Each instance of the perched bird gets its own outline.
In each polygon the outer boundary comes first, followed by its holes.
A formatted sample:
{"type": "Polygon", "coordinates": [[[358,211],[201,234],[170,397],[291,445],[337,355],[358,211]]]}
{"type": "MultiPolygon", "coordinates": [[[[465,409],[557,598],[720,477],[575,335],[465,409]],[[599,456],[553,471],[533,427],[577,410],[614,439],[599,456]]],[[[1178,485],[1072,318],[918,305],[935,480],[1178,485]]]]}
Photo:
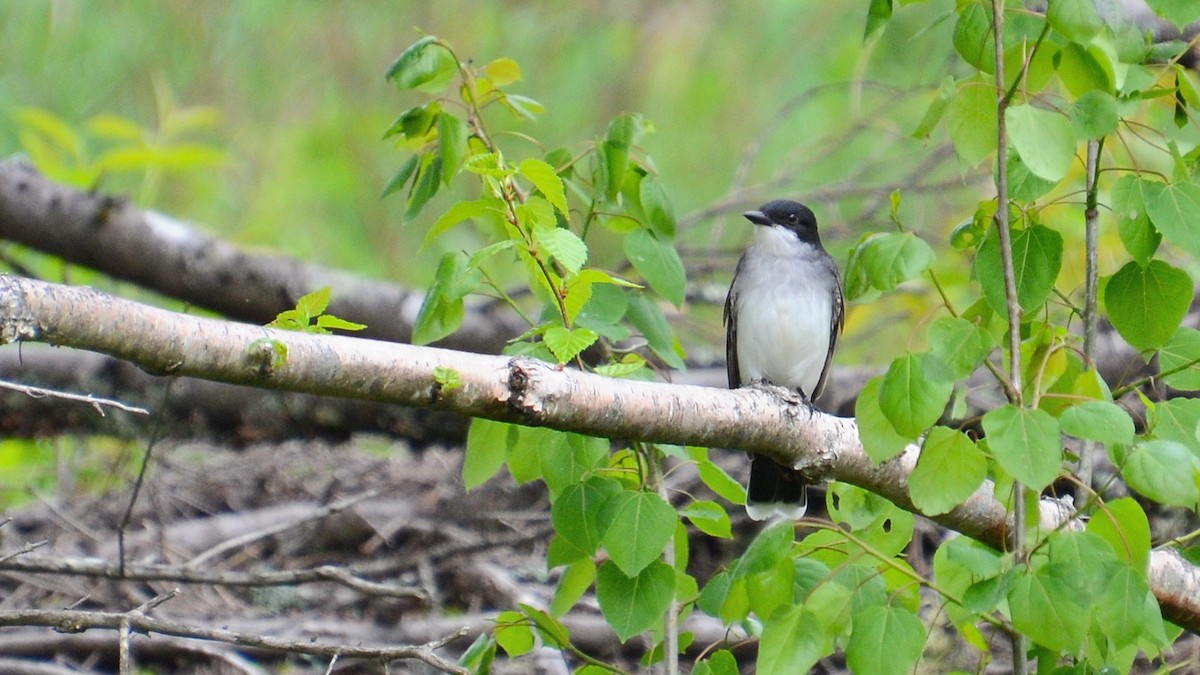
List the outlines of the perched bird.
{"type": "MultiPolygon", "coordinates": [[[[731,389],[760,381],[796,390],[810,402],[815,401],[824,388],[836,343],[844,323],[844,300],[842,284],[836,262],[821,245],[814,213],[807,207],[794,201],[776,200],[743,215],[754,224],[753,241],[738,262],[724,308],[728,381],[731,389]]],[[[802,517],[807,507],[807,486],[796,471],[765,456],[753,454],[746,507],[751,519],[762,520],[776,514],[791,519],[802,517]]]]}

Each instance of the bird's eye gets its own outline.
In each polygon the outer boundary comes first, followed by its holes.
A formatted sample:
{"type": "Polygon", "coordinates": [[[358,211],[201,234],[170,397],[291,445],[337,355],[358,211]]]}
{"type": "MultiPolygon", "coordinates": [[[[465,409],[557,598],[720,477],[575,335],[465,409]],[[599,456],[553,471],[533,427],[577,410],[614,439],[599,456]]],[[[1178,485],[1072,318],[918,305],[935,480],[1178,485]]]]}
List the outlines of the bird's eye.
{"type": "Polygon", "coordinates": [[[790,213],[792,214],[788,214],[788,221],[793,224],[798,222],[798,215],[794,213],[790,213]]]}

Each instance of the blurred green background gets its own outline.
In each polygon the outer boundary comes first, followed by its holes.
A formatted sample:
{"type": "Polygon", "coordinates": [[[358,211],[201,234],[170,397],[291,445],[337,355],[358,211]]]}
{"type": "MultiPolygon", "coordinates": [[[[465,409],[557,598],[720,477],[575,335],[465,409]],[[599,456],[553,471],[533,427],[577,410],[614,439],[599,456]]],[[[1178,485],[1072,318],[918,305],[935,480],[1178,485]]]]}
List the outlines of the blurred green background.
{"type": "MultiPolygon", "coordinates": [[[[963,66],[950,50],[952,0],[941,0],[904,7],[879,39],[863,43],[867,1],[827,2],[819,0],[546,2],[442,0],[395,2],[10,1],[0,3],[0,155],[23,151],[54,177],[99,186],[242,243],[417,286],[427,285],[441,251],[415,253],[425,230],[454,195],[441,196],[413,223],[404,223],[401,199],[380,200],[383,185],[408,156],[380,138],[397,114],[424,99],[386,84],[383,74],[391,61],[423,32],[439,35],[480,65],[503,55],[518,60],[525,78],[509,90],[538,99],[548,111],[532,124],[496,116],[493,125],[533,136],[547,149],[563,145],[579,149],[602,134],[614,114],[642,112],[658,130],[644,142],[681,217],[680,245],[694,281],[725,284],[747,232],[739,212],[772,198],[791,197],[811,203],[821,219],[827,244],[840,258],[863,231],[888,229],[888,195],[897,184],[904,187],[903,219],[936,246],[991,188],[944,150],[944,131],[927,141],[910,138],[940,79],[963,66]],[[129,170],[92,175],[85,169],[106,151],[130,146],[129,170]]],[[[706,344],[721,340],[720,318],[705,309],[692,316],[698,332],[683,339],[706,344]]],[[[881,362],[906,346],[902,338],[892,350],[872,350],[871,360],[881,362]]],[[[513,136],[504,142],[518,151],[538,151],[513,136]]],[[[889,317],[873,320],[909,335],[889,317]]],[[[853,314],[847,347],[855,343],[853,314]]]]}

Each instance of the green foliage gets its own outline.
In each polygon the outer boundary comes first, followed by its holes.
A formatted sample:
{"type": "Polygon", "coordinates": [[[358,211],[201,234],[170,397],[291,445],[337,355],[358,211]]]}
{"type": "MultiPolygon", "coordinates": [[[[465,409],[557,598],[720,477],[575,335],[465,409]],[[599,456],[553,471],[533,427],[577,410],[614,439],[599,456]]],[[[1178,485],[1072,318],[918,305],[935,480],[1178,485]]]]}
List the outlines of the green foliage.
{"type": "Polygon", "coordinates": [[[334,330],[357,331],[365,329],[366,325],[353,322],[325,313],[331,298],[331,288],[327,286],[302,296],[298,301],[295,308],[279,313],[275,319],[266,325],[269,327],[315,334],[331,334],[334,330]]]}
{"type": "MultiPolygon", "coordinates": [[[[1200,254],[1200,185],[1192,176],[1196,159],[1169,129],[1154,144],[1134,144],[1122,135],[1136,124],[1139,137],[1188,118],[1200,97],[1188,73],[1146,61],[1147,50],[1101,21],[1088,0],[1052,1],[1045,17],[1008,3],[1005,34],[996,36],[991,2],[958,2],[949,39],[973,71],[941,80],[914,136],[949,136],[964,172],[985,162],[1007,178],[1004,200],[981,201],[949,238],[955,252],[942,261],[929,233],[903,227],[899,192],[892,194],[893,232],[864,234],[850,252],[845,278],[848,297],[863,301],[936,287],[945,313],[931,317],[908,350],[862,390],[855,409],[862,447],[878,463],[920,446],[908,487],[913,506],[928,516],[951,512],[987,485],[1003,503],[1033,508],[1039,492],[1061,477],[1079,452],[1108,452],[1127,484],[1146,499],[1193,509],[1200,500],[1200,402],[1180,400],[1150,402],[1144,429],[1112,393],[1125,383],[1105,382],[1085,358],[1070,327],[1097,302],[1124,340],[1160,362],[1172,387],[1200,389],[1200,333],[1179,326],[1193,291],[1179,253],[1200,254]],[[1084,256],[1074,224],[1084,219],[1082,203],[1095,210],[1129,257],[1107,256],[1099,299],[1077,277],[1084,256]],[[978,426],[959,428],[968,380],[986,365],[1010,400],[981,413],[978,426]],[[1080,159],[1088,142],[1102,151],[1088,193],[1080,159]],[[937,276],[953,268],[978,286],[948,289],[937,276]],[[1170,165],[1170,176],[1129,167],[1170,165]],[[997,215],[1011,226],[1002,238],[997,215]]],[[[686,570],[685,522],[715,538],[732,536],[725,503],[695,497],[675,507],[660,495],[661,462],[668,453],[694,465],[702,480],[723,502],[743,504],[745,491],[698,448],[671,449],[638,443],[615,451],[603,440],[477,419],[468,438],[463,480],[475,487],[505,469],[519,482],[542,480],[548,488],[555,536],[546,560],[561,572],[550,615],[526,606],[505,615],[494,640],[510,657],[528,652],[535,632],[548,645],[570,650],[570,635],[557,620],[593,586],[604,617],[623,641],[649,631],[656,641],[646,663],[662,658],[662,632],[673,600],[760,633],[757,672],[801,672],[839,648],[855,672],[908,672],[921,656],[927,638],[918,588],[931,589],[966,644],[988,651],[980,625],[1011,626],[1029,638],[1040,658],[1091,667],[1128,661],[1137,650],[1165,646],[1167,636],[1145,576],[1151,541],[1146,516],[1137,502],[1093,496],[1087,532],[1030,531],[1023,549],[1004,555],[963,539],[947,540],[935,554],[932,579],[921,576],[903,557],[913,538],[913,515],[859,488],[837,484],[828,489],[831,524],[798,539],[792,522],[766,527],[737,559],[700,588],[686,570]]],[[[434,341],[457,329],[473,293],[499,298],[529,322],[507,351],[621,377],[646,377],[648,359],[681,369],[684,355],[663,307],[683,307],[687,289],[673,206],[640,141],[654,129],[640,114],[620,114],[591,142],[550,150],[491,131],[497,115],[511,128],[544,112],[537,103],[512,91],[522,72],[510,58],[478,66],[432,35],[405,50],[387,77],[415,100],[385,133],[408,156],[385,190],[417,225],[436,196],[452,187],[465,195],[430,218],[423,235],[427,247],[466,227],[482,244],[444,254],[418,319],[415,340],[434,341]],[[529,293],[512,294],[497,281],[499,270],[518,270],[529,293]],[[601,246],[635,279],[629,282],[599,267],[601,246]],[[644,338],[644,353],[626,354],[618,344],[637,332],[644,338]]],[[[870,3],[864,35],[875,41],[893,25],[893,2],[870,3]]],[[[737,667],[726,651],[695,665],[695,672],[729,672],[737,667]]]]}

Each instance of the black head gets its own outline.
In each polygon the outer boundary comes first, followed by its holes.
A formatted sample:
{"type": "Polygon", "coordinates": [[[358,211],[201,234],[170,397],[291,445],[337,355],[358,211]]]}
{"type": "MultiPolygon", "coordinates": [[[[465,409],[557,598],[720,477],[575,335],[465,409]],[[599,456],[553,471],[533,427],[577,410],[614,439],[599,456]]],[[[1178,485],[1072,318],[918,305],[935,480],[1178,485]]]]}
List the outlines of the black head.
{"type": "Polygon", "coordinates": [[[746,218],[756,225],[773,226],[780,226],[795,233],[801,241],[820,245],[816,219],[813,212],[806,206],[797,202],[788,200],[775,200],[765,204],[757,210],[744,213],[746,218]]]}

